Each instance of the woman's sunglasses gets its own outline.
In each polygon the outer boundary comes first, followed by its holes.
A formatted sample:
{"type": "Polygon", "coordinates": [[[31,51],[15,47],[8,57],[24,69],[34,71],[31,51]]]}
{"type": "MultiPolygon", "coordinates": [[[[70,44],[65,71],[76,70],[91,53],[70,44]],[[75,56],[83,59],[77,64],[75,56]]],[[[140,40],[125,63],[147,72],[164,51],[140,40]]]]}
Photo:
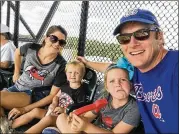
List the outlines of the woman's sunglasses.
{"type": "Polygon", "coordinates": [[[131,39],[131,36],[134,36],[135,39],[140,41],[147,40],[150,36],[150,31],[155,31],[156,32],[160,30],[157,28],[152,28],[150,29],[141,29],[132,33],[130,33],[120,34],[116,36],[117,39],[120,44],[124,45],[129,43],[131,39]]]}
{"type": "Polygon", "coordinates": [[[64,47],[66,44],[66,40],[61,39],[60,41],[57,36],[53,35],[50,35],[46,37],[49,37],[51,42],[54,43],[56,43],[58,40],[59,45],[62,47],[64,47]]]}

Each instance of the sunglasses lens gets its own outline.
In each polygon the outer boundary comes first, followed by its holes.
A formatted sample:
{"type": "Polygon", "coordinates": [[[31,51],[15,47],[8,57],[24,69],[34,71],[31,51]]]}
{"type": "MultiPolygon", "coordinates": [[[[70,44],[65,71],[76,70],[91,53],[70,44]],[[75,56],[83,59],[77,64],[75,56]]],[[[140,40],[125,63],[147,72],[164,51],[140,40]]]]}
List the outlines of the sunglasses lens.
{"type": "Polygon", "coordinates": [[[131,35],[120,35],[116,37],[118,38],[117,39],[120,44],[126,44],[130,42],[131,35]]]}
{"type": "Polygon", "coordinates": [[[62,46],[62,47],[66,45],[66,41],[64,40],[59,40],[58,37],[57,37],[53,35],[49,35],[50,39],[50,40],[52,43],[56,43],[58,41],[60,46],[62,46]]]}
{"type": "Polygon", "coordinates": [[[64,40],[59,40],[60,47],[61,45],[62,47],[66,45],[66,41],[64,40]]]}
{"type": "Polygon", "coordinates": [[[140,40],[140,41],[148,39],[150,35],[150,30],[148,29],[142,29],[133,33],[125,34],[118,35],[117,37],[116,37],[119,43],[122,44],[128,44],[130,42],[132,34],[135,38],[135,39],[140,40]]]}
{"type": "Polygon", "coordinates": [[[52,35],[48,36],[50,37],[50,41],[53,43],[55,43],[59,40],[58,39],[56,36],[52,35]]]}
{"type": "Polygon", "coordinates": [[[138,40],[145,40],[149,38],[150,30],[142,30],[138,31],[134,33],[134,37],[138,40]]]}

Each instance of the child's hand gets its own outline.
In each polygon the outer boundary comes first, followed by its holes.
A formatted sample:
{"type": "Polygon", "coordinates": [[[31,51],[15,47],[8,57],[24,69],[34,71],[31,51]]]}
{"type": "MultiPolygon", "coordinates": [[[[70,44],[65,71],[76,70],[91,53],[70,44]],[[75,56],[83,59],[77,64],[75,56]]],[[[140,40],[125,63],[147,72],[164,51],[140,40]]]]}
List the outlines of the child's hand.
{"type": "Polygon", "coordinates": [[[54,110],[56,107],[57,106],[53,103],[49,105],[48,109],[50,109],[51,111],[55,111],[54,110]]]}
{"type": "Polygon", "coordinates": [[[64,113],[64,108],[60,107],[56,107],[53,112],[54,113],[57,115],[62,114],[60,113],[64,113]]]}
{"type": "Polygon", "coordinates": [[[26,113],[25,108],[21,107],[23,108],[14,108],[9,112],[8,117],[9,120],[12,120],[16,118],[21,115],[26,113]]]}
{"type": "Polygon", "coordinates": [[[73,115],[72,111],[67,118],[68,125],[69,124],[70,124],[72,120],[72,113],[73,115]]]}
{"type": "MultiPolygon", "coordinates": [[[[72,115],[74,111],[75,111],[74,109],[73,112],[71,112],[70,111],[68,118],[67,116],[67,120],[68,124],[70,124],[72,120],[72,115]]],[[[86,117],[81,117],[85,115],[85,113],[81,114],[80,117],[84,119],[86,117]]]]}
{"type": "Polygon", "coordinates": [[[53,103],[51,104],[50,104],[47,111],[46,116],[48,116],[53,113],[53,112],[56,107],[54,103],[53,103]]]}
{"type": "Polygon", "coordinates": [[[59,98],[58,96],[55,96],[52,101],[52,104],[54,104],[56,108],[58,106],[59,98]]]}
{"type": "Polygon", "coordinates": [[[71,128],[71,130],[77,132],[84,131],[86,128],[88,123],[85,119],[85,118],[77,116],[76,114],[72,114],[71,128]]]}

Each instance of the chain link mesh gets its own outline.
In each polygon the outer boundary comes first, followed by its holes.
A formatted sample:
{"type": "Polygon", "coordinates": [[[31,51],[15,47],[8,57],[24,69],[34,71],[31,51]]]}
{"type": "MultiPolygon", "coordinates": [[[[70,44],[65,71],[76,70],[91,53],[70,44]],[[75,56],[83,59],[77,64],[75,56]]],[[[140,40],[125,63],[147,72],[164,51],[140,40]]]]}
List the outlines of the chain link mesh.
{"type": "MultiPolygon", "coordinates": [[[[147,9],[153,12],[156,16],[163,32],[164,32],[165,44],[165,49],[171,49],[178,50],[178,1],[89,1],[89,8],[88,13],[87,28],[85,48],[85,57],[92,61],[111,62],[115,62],[119,57],[123,56],[118,43],[114,36],[112,35],[113,31],[118,24],[120,19],[126,10],[133,8],[138,8],[147,9]]],[[[57,25],[62,25],[68,32],[67,45],[64,49],[62,53],[66,60],[69,61],[75,58],[77,54],[78,48],[78,44],[80,24],[81,11],[82,1],[61,1],[57,10],[49,26],[56,24],[57,25]]],[[[20,13],[31,28],[35,35],[38,31],[50,8],[54,1],[20,1],[20,13]]],[[[28,38],[31,38],[30,34],[26,31],[22,23],[20,22],[19,32],[20,36],[24,36],[28,38]]],[[[14,17],[14,14],[11,8],[11,22],[10,20],[11,31],[13,31],[14,17]]],[[[2,9],[2,18],[6,16],[6,12],[2,9]]],[[[98,73],[98,78],[102,80],[102,74],[98,73]]],[[[5,23],[6,19],[2,19],[2,23],[6,24],[5,23]]],[[[5,8],[5,6],[2,7],[5,8]]]]}

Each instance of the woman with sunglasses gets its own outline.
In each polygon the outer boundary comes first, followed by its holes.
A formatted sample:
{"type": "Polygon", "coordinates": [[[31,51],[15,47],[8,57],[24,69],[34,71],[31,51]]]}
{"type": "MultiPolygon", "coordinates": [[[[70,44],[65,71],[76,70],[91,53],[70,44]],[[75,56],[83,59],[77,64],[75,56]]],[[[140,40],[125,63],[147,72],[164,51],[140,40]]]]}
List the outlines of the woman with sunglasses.
{"type": "MultiPolygon", "coordinates": [[[[178,59],[179,52],[177,51],[166,50],[164,47],[164,38],[163,33],[160,29],[160,26],[156,18],[153,13],[147,10],[136,9],[128,11],[120,20],[120,23],[113,32],[120,44],[121,49],[125,56],[128,60],[135,68],[135,72],[133,80],[135,92],[143,122],[145,130],[145,133],[179,133],[178,128],[178,59]]],[[[86,64],[86,66],[93,68],[99,71],[104,72],[110,64],[108,63],[100,63],[88,61],[83,57],[78,56],[78,59],[86,64]]],[[[117,64],[121,64],[118,61],[117,64]]]]}
{"type": "Polygon", "coordinates": [[[67,33],[63,27],[59,25],[53,25],[47,30],[46,36],[41,45],[36,44],[34,43],[30,43],[22,46],[15,51],[15,68],[13,77],[13,81],[16,83],[13,86],[1,91],[1,116],[5,115],[4,114],[4,109],[12,110],[9,113],[9,119],[14,119],[20,115],[26,113],[31,110],[38,107],[42,107],[47,105],[51,103],[53,98],[60,89],[61,86],[67,82],[66,78],[65,71],[66,62],[59,52],[62,50],[66,43],[67,33]],[[43,98],[38,101],[31,104],[31,98],[32,90],[38,86],[38,89],[45,88],[50,90],[50,94],[43,98]],[[24,73],[20,74],[21,70],[21,57],[25,55],[25,60],[23,68],[23,72],[24,73]]]}

